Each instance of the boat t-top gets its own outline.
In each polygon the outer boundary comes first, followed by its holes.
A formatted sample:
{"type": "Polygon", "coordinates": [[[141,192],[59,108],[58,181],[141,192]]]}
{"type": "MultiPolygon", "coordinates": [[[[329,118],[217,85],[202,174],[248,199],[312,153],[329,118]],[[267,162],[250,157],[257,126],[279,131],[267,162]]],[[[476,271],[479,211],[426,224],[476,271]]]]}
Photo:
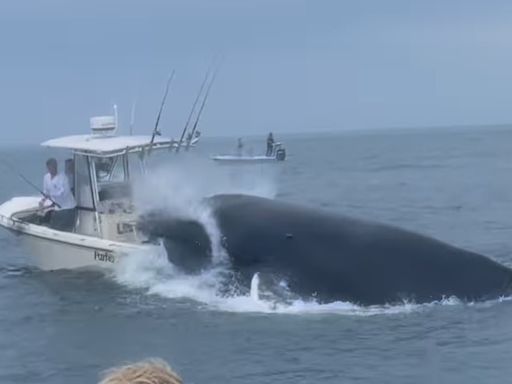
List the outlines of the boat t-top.
{"type": "MultiPolygon", "coordinates": [[[[76,203],[76,214],[72,227],[65,231],[57,230],[39,222],[41,196],[14,197],[0,206],[0,225],[17,234],[22,244],[28,246],[28,252],[35,265],[44,270],[66,269],[88,267],[112,267],[124,256],[133,252],[160,252],[161,248],[159,244],[149,242],[137,229],[136,222],[138,212],[132,201],[132,176],[137,173],[145,173],[145,154],[156,150],[175,147],[179,145],[176,141],[160,136],[115,136],[117,120],[114,116],[91,117],[92,134],[61,137],[42,142],[43,146],[71,151],[74,162],[74,183],[73,187],[76,203]]],[[[189,144],[194,146],[200,138],[196,135],[189,144]]]]}

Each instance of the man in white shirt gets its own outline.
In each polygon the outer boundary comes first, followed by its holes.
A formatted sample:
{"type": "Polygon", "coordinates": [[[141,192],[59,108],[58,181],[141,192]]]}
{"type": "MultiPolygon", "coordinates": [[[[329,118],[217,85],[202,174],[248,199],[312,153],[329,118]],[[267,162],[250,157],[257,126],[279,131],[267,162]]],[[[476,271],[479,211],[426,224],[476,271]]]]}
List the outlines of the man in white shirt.
{"type": "Polygon", "coordinates": [[[63,231],[69,231],[73,229],[75,221],[75,212],[76,202],[71,192],[67,177],[63,174],[58,174],[57,161],[53,158],[49,158],[46,163],[48,173],[44,176],[43,185],[43,192],[45,195],[39,203],[40,207],[53,207],[50,219],[50,227],[63,231]]]}

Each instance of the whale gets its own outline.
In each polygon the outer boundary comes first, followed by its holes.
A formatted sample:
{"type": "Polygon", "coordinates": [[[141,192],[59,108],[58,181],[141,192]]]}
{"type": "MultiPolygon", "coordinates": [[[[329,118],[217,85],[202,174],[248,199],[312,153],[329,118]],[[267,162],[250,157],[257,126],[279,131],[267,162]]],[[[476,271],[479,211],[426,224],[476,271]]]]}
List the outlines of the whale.
{"type": "MultiPolygon", "coordinates": [[[[409,302],[422,303],[438,301],[451,297],[470,302],[494,299],[509,295],[512,290],[512,270],[486,256],[453,246],[433,238],[391,225],[345,216],[335,212],[278,200],[239,194],[223,194],[205,199],[221,235],[220,241],[227,255],[229,267],[248,286],[254,273],[271,275],[275,279],[286,283],[287,289],[305,299],[313,299],[321,303],[345,301],[367,306],[409,302]]],[[[200,221],[178,216],[166,211],[154,211],[140,217],[138,228],[150,237],[161,239],[166,247],[169,261],[187,273],[197,273],[213,264],[212,241],[205,227],[200,221]]]]}

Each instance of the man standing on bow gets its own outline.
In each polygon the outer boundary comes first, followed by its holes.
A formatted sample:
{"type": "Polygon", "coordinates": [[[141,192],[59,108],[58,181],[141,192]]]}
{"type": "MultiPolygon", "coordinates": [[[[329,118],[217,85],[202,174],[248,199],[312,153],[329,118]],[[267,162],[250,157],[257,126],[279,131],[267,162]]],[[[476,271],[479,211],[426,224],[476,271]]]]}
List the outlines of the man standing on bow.
{"type": "Polygon", "coordinates": [[[63,173],[59,174],[56,159],[50,157],[46,163],[48,173],[44,176],[43,185],[43,190],[44,196],[39,203],[40,208],[46,207],[52,209],[50,215],[50,227],[57,230],[64,231],[72,231],[75,223],[75,214],[76,202],[71,192],[67,177],[63,173]]]}

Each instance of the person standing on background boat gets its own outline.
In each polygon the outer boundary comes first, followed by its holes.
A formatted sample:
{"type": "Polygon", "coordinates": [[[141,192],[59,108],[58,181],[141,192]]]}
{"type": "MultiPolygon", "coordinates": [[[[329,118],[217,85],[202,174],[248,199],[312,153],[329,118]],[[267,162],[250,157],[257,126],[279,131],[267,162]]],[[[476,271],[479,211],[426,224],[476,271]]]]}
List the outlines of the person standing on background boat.
{"type": "Polygon", "coordinates": [[[43,190],[44,196],[39,203],[40,208],[47,207],[52,209],[50,212],[50,227],[57,230],[66,231],[73,229],[75,218],[75,212],[76,202],[71,192],[67,177],[63,174],[58,174],[58,168],[56,158],[49,158],[46,163],[48,173],[44,176],[43,183],[43,190]]]}
{"type": "Polygon", "coordinates": [[[268,157],[272,156],[274,143],[274,140],[272,132],[270,132],[267,138],[267,147],[266,156],[268,157]]]}
{"type": "Polygon", "coordinates": [[[237,154],[238,156],[242,156],[243,147],[244,145],[242,139],[243,138],[238,138],[237,149],[237,154]]]}

